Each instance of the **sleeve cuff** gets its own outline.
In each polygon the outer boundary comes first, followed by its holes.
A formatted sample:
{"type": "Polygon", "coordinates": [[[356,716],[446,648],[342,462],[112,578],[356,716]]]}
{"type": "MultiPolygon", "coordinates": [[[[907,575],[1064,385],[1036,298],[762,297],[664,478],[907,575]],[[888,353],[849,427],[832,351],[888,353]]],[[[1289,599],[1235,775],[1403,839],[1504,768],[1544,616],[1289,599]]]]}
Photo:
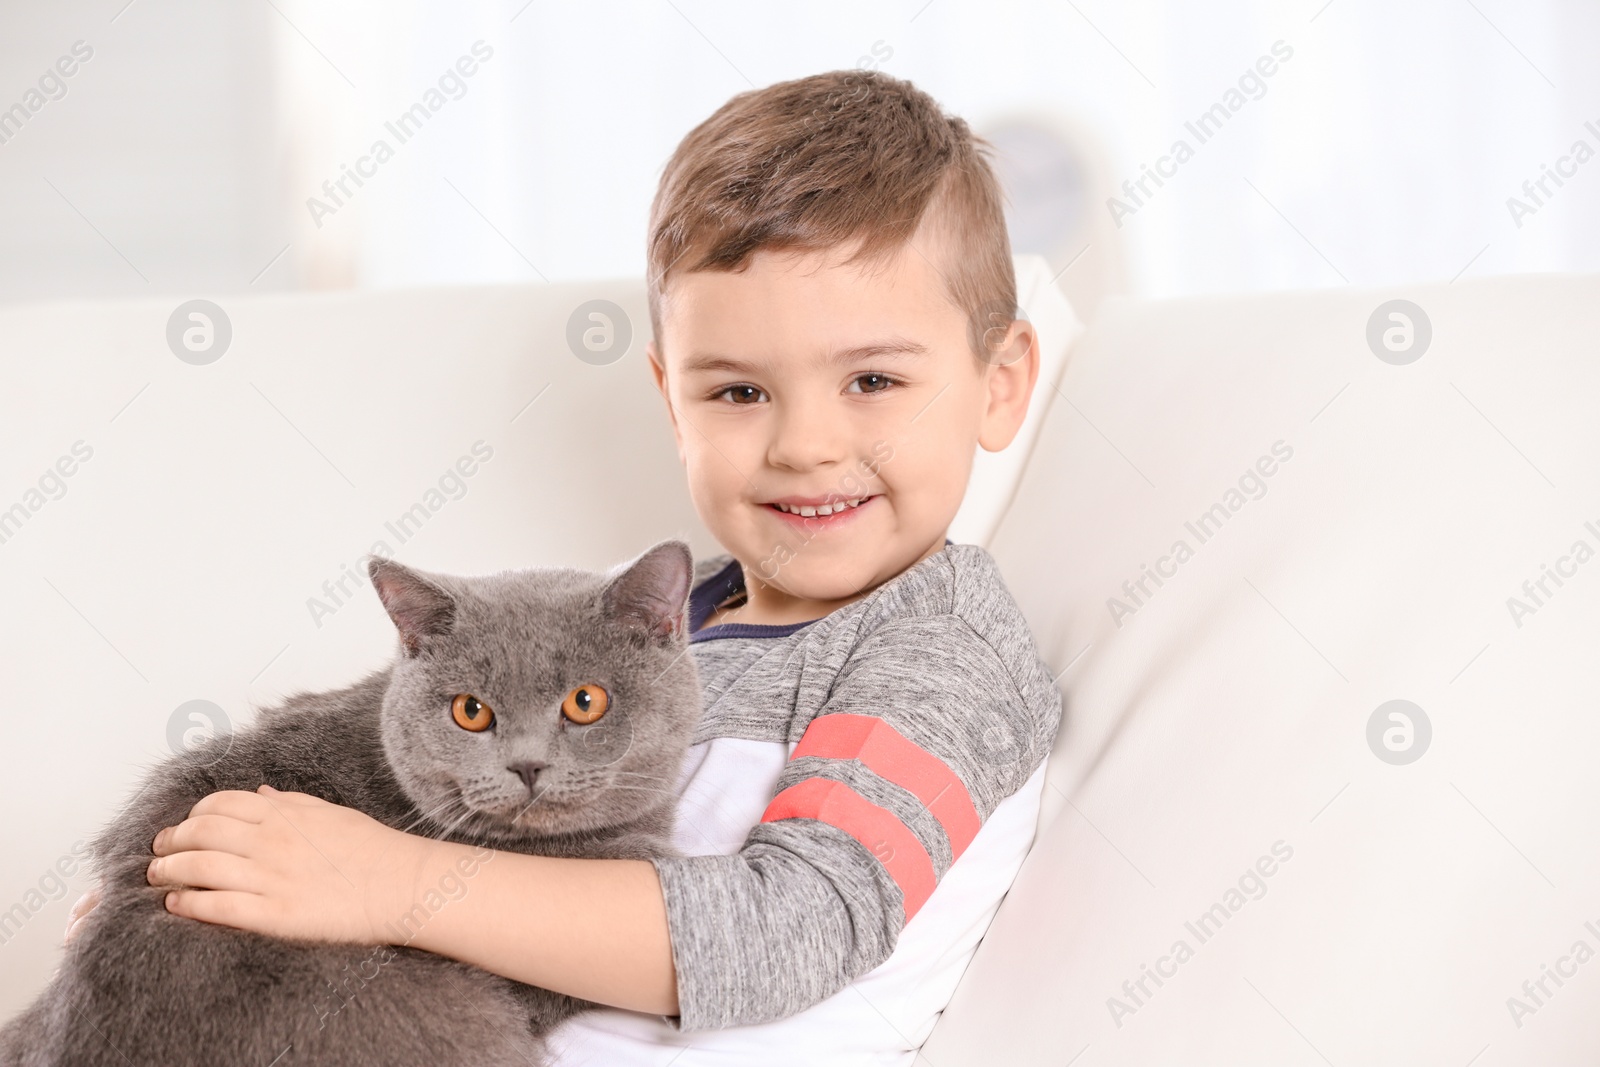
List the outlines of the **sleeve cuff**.
{"type": "Polygon", "coordinates": [[[705,855],[652,858],[663,893],[680,1011],[676,1016],[662,1016],[667,1025],[678,1032],[726,1027],[740,1016],[739,1005],[727,1003],[728,988],[719,986],[707,972],[735,968],[740,958],[733,943],[736,924],[729,921],[736,905],[727,889],[744,871],[744,864],[737,856],[705,855]]]}

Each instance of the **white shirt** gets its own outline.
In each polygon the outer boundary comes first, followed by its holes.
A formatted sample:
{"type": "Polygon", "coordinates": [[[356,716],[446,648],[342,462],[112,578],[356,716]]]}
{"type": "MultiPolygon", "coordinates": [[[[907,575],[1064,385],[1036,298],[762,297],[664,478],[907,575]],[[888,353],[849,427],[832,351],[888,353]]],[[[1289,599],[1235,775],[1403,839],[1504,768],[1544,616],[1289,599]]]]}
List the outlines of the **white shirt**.
{"type": "MultiPolygon", "coordinates": [[[[1022,787],[998,805],[922,907],[905,926],[890,957],[834,995],[793,1016],[764,1024],[694,1032],[678,1032],[660,1016],[609,1008],[580,1014],[549,1035],[552,1064],[564,1067],[703,1067],[754,1064],[770,1067],[827,1064],[842,1067],[909,1067],[941,1014],[1031,846],[1036,827],[1045,772],[1042,762],[1022,787]]],[[[795,744],[718,737],[691,747],[680,780],[675,845],[686,855],[737,853],[761,818],[795,744]]]]}

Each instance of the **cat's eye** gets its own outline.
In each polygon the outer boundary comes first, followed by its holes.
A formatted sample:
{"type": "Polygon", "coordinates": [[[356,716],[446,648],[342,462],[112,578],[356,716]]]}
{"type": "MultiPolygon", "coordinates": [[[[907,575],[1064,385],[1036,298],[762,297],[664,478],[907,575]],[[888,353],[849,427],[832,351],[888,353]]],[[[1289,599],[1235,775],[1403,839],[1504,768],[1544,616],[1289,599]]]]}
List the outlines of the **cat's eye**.
{"type": "Polygon", "coordinates": [[[489,728],[494,720],[494,714],[491,708],[470,694],[459,694],[453,698],[451,707],[453,719],[458,726],[472,732],[480,732],[489,728]]]}
{"type": "Polygon", "coordinates": [[[592,683],[576,687],[567,694],[562,703],[562,712],[569,720],[579,724],[590,724],[601,718],[605,713],[609,705],[609,696],[603,687],[592,683]]]}

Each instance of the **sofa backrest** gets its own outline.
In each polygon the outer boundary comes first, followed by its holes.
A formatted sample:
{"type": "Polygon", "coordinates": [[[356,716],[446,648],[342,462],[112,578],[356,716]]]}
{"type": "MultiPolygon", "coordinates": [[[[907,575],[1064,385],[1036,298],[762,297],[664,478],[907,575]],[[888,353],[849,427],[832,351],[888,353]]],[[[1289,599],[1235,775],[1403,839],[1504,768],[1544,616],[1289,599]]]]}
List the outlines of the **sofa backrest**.
{"type": "Polygon", "coordinates": [[[1153,302],[1109,300],[1071,358],[1013,502],[990,545],[1062,685],[1066,706],[1035,846],[922,1056],[926,1064],[1599,1063],[1600,915],[1600,713],[1600,428],[1600,276],[1544,276],[1418,286],[1153,302]]]}
{"type": "MultiPolygon", "coordinates": [[[[50,976],[70,903],[85,887],[76,852],[130,794],[145,769],[200,732],[237,727],[289,692],[346,684],[390,657],[396,637],[361,569],[361,556],[380,548],[420,567],[467,574],[534,565],[610,566],[669,536],[687,537],[698,556],[719,552],[689,501],[663,404],[644,364],[649,329],[641,278],[606,282],[224,299],[211,308],[178,298],[0,308],[0,606],[0,645],[7,701],[6,774],[0,777],[6,863],[0,886],[0,1019],[21,1007],[50,976]]],[[[1018,258],[1021,303],[1045,340],[1046,376],[1056,376],[1078,325],[1041,258],[1018,258]]],[[[979,458],[978,481],[951,536],[982,541],[1009,497],[1025,448],[979,458]]]]}

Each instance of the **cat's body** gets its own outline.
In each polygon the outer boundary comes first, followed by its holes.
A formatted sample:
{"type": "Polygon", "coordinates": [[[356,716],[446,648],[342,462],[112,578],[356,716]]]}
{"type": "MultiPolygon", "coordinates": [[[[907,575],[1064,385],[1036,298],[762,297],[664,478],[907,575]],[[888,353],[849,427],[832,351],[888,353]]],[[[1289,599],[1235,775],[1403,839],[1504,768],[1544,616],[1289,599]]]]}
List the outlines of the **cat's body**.
{"type": "MultiPolygon", "coordinates": [[[[355,808],[395,829],[507,851],[595,858],[645,858],[670,852],[675,779],[700,707],[682,612],[691,565],[686,546],[670,541],[609,576],[568,570],[515,572],[480,579],[450,579],[375,563],[373,579],[401,633],[404,652],[396,663],[341,691],[296,695],[233,736],[214,738],[165,762],[94,844],[104,897],[69,945],[63,966],[44,994],[0,1033],[0,1065],[110,1067],[197,1064],[274,1065],[543,1064],[543,1034],[589,1004],[412,948],[284,940],[172,915],[145,876],[155,833],[183,821],[199,798],[220,789],[252,790],[263,783],[355,808]],[[608,709],[593,723],[562,716],[560,701],[576,687],[605,687],[608,709]],[[482,696],[498,732],[448,721],[454,691],[482,696]]],[[[410,931],[472,889],[469,873],[417,890],[416,907],[393,923],[410,931]]]]}

